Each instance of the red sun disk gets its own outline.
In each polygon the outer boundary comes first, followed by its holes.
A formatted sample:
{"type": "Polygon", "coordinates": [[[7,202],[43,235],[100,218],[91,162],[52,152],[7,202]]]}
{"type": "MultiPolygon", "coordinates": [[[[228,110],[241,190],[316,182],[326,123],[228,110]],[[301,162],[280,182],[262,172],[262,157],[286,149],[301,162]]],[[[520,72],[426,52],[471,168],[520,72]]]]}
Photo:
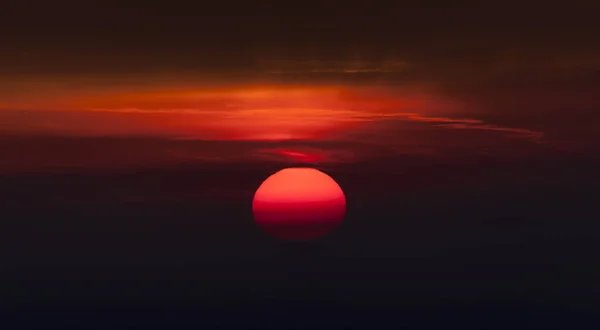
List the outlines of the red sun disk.
{"type": "Polygon", "coordinates": [[[325,173],[311,168],[288,168],[275,173],[262,183],[255,194],[253,202],[253,213],[257,224],[265,232],[277,238],[285,240],[307,240],[317,238],[326,235],[339,226],[345,216],[346,208],[346,201],[343,192],[337,183],[325,173]]]}

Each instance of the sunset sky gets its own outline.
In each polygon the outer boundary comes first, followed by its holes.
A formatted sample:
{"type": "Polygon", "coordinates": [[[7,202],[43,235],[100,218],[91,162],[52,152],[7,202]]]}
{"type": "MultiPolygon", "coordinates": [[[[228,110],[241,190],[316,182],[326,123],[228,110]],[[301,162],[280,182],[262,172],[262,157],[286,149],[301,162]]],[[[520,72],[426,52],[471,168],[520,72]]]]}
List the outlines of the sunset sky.
{"type": "MultiPolygon", "coordinates": [[[[286,141],[363,142],[385,147],[387,153],[432,153],[470,148],[477,152],[502,152],[503,143],[534,149],[544,148],[577,153],[597,147],[598,134],[594,128],[598,119],[600,51],[590,37],[593,32],[592,1],[574,10],[544,5],[544,16],[537,15],[535,22],[529,19],[539,7],[506,2],[484,17],[475,6],[406,7],[388,11],[378,7],[356,8],[344,5],[344,15],[335,15],[336,6],[311,7],[307,4],[287,11],[275,7],[253,8],[252,15],[245,15],[246,7],[228,8],[212,3],[201,16],[183,6],[84,6],[72,0],[43,4],[11,3],[1,12],[3,49],[0,60],[0,130],[6,137],[156,137],[164,139],[282,142],[272,154],[315,162],[326,161],[338,154],[348,158],[365,157],[359,150],[319,150],[318,155],[301,157],[302,149],[286,147],[286,141]]],[[[215,160],[224,157],[208,150],[196,150],[193,158],[215,160]]],[[[14,165],[19,155],[3,157],[2,166],[14,165]]]]}
{"type": "MultiPolygon", "coordinates": [[[[131,192],[139,198],[185,198],[249,194],[267,173],[287,166],[312,166],[347,177],[346,188],[372,197],[429,187],[421,184],[422,176],[402,174],[416,169],[423,172],[437,189],[448,184],[456,189],[511,181],[516,184],[549,166],[559,168],[573,159],[594,159],[598,156],[600,108],[600,51],[595,40],[594,1],[567,8],[547,4],[543,7],[508,1],[494,8],[471,5],[415,5],[390,8],[299,4],[289,7],[261,4],[234,7],[212,3],[201,9],[183,4],[85,4],[74,1],[55,1],[51,4],[11,2],[0,13],[0,37],[3,41],[0,64],[0,174],[97,173],[191,167],[212,180],[233,176],[249,179],[247,186],[233,182],[216,190],[211,183],[176,188],[167,192],[154,190],[131,192]],[[398,191],[385,188],[393,183],[398,191]]],[[[128,200],[131,188],[112,188],[102,198],[128,200]]],[[[66,190],[67,199],[89,198],[66,190]]]]}
{"type": "MultiPolygon", "coordinates": [[[[384,311],[393,311],[390,317],[432,322],[438,330],[463,315],[469,322],[483,321],[476,329],[515,329],[522,325],[556,325],[576,311],[600,310],[598,197],[600,193],[600,1],[366,1],[222,1],[0,0],[0,284],[9,283],[1,290],[0,329],[59,327],[56,318],[86,328],[172,328],[179,321],[189,327],[213,318],[221,330],[227,322],[258,325],[283,323],[275,329],[334,327],[333,319],[344,328],[380,329],[384,311]],[[328,222],[322,237],[304,244],[285,244],[260,229],[261,215],[270,228],[289,228],[277,206],[284,205],[289,220],[310,215],[328,222]],[[270,175],[288,167],[312,168],[328,175],[336,182],[295,175],[296,184],[278,186],[252,204],[258,188],[270,175]],[[36,326],[2,326],[7,313],[36,326]],[[316,196],[331,202],[326,213],[316,196]],[[294,209],[288,208],[288,193],[293,194],[294,209]],[[45,312],[41,305],[63,305],[45,312]]],[[[561,327],[577,329],[578,314],[561,327]]]]}

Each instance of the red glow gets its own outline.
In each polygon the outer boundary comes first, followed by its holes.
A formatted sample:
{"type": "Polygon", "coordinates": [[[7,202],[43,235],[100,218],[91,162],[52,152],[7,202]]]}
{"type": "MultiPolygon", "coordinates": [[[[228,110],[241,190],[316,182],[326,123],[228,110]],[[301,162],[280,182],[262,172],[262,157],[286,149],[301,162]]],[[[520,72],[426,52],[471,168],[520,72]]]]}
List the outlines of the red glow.
{"type": "Polygon", "coordinates": [[[411,109],[426,109],[429,113],[442,106],[432,95],[416,90],[391,91],[382,87],[356,87],[340,85],[322,86],[266,86],[249,85],[236,88],[216,87],[162,88],[134,91],[126,89],[113,88],[90,91],[66,90],[56,90],[52,92],[42,89],[18,98],[0,98],[0,131],[9,132],[77,136],[161,136],[210,140],[252,140],[259,141],[316,140],[339,135],[376,120],[381,120],[383,115],[391,115],[411,109]]]}
{"type": "Polygon", "coordinates": [[[316,163],[322,161],[323,161],[323,157],[320,156],[316,154],[307,153],[303,152],[289,150],[277,149],[277,150],[270,151],[275,154],[287,157],[295,161],[309,163],[316,163]]]}
{"type": "Polygon", "coordinates": [[[306,240],[321,237],[329,233],[339,226],[345,216],[346,208],[346,201],[344,193],[336,182],[326,174],[318,170],[310,168],[289,168],[280,171],[267,178],[256,191],[253,202],[253,212],[257,225],[267,233],[277,238],[288,240],[306,240]]]}

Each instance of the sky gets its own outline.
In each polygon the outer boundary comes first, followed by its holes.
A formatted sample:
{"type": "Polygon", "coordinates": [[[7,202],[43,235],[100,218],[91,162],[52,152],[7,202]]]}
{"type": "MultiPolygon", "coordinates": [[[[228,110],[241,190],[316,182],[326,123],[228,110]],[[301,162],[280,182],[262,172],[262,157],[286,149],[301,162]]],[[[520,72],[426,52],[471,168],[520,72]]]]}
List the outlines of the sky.
{"type": "MultiPolygon", "coordinates": [[[[233,6],[219,3],[146,2],[136,3],[57,1],[45,3],[11,2],[0,12],[0,36],[4,42],[0,60],[0,174],[9,180],[32,180],[27,175],[121,173],[193,169],[199,181],[171,182],[168,189],[145,189],[126,179],[100,189],[103,193],[81,193],[79,188],[58,188],[60,192],[9,194],[6,205],[36,200],[63,203],[99,199],[108,202],[138,200],[193,200],[200,197],[222,202],[233,195],[232,205],[242,206],[263,179],[278,169],[291,166],[315,167],[332,174],[354,201],[393,198],[409,192],[481,189],[539,183],[546,178],[579,173],[582,181],[589,169],[561,172],[563,167],[597,158],[600,139],[596,126],[600,116],[600,53],[595,36],[599,26],[593,14],[599,5],[592,1],[540,5],[508,1],[491,5],[437,2],[396,5],[311,4],[303,1],[288,5],[260,3],[233,6]]],[[[147,179],[158,186],[160,179],[147,179]]]]}
{"type": "MultiPolygon", "coordinates": [[[[9,181],[6,187],[44,175],[131,173],[138,171],[193,170],[198,181],[173,177],[168,189],[144,189],[125,179],[100,189],[103,193],[81,193],[76,184],[53,193],[22,190],[23,195],[6,192],[5,205],[37,200],[65,203],[97,198],[111,201],[209,198],[224,201],[228,195],[240,197],[230,202],[241,207],[267,174],[288,166],[316,167],[334,175],[352,200],[370,200],[418,191],[487,190],[509,184],[538,186],[546,178],[577,173],[583,181],[593,163],[581,171],[560,169],[598,158],[600,137],[597,128],[600,117],[600,49],[595,38],[600,27],[594,15],[599,5],[593,1],[574,1],[567,4],[538,4],[510,1],[492,4],[431,2],[396,5],[363,4],[259,3],[233,5],[226,3],[143,2],[139,3],[56,1],[45,3],[22,1],[5,4],[0,15],[0,155],[0,175],[9,181]]],[[[162,182],[150,175],[150,185],[162,182]]]]}
{"type": "Polygon", "coordinates": [[[82,3],[66,1],[32,5],[25,1],[9,3],[2,13],[3,49],[0,70],[0,131],[12,135],[119,136],[153,136],[221,140],[343,139],[364,134],[378,135],[387,143],[408,139],[405,126],[478,131],[577,148],[590,146],[586,134],[595,134],[591,122],[597,118],[599,53],[594,37],[597,25],[592,14],[597,5],[592,1],[566,7],[546,3],[543,7],[510,1],[487,8],[471,3],[448,5],[438,3],[388,7],[297,3],[289,7],[269,5],[228,6],[213,3],[201,8],[197,5],[153,3],[127,6],[109,2],[82,3]]]}
{"type": "MultiPolygon", "coordinates": [[[[395,6],[313,5],[304,2],[286,6],[260,4],[229,6],[219,4],[149,3],[128,6],[108,2],[86,3],[59,1],[49,4],[10,2],[1,14],[3,47],[0,69],[0,132],[7,137],[153,137],[176,140],[281,142],[270,156],[317,162],[370,157],[362,151],[349,149],[352,142],[370,143],[387,150],[383,153],[442,153],[454,150],[504,154],[516,144],[515,155],[525,149],[585,153],[597,149],[598,98],[600,59],[594,36],[598,27],[592,14],[597,5],[590,1],[564,6],[549,4],[542,6],[511,2],[485,7],[471,3],[449,5],[440,3],[395,6]],[[306,141],[314,151],[316,142],[346,144],[342,150],[321,146],[318,152],[304,157],[299,147],[289,148],[288,141],[306,141]]],[[[207,149],[189,157],[211,161],[224,158],[207,149]]],[[[4,157],[3,167],[14,167],[20,155],[4,157]]],[[[264,156],[264,147],[248,152],[264,156]]]]}

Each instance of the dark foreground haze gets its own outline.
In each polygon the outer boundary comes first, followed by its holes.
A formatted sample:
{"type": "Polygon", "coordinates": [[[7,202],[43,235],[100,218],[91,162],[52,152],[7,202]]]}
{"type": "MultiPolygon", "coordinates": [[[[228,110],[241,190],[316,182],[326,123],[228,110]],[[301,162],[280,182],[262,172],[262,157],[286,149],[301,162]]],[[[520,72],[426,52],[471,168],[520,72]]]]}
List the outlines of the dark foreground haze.
{"type": "MultiPolygon", "coordinates": [[[[261,231],[252,218],[252,195],[263,180],[281,167],[306,164],[279,161],[209,165],[190,164],[162,167],[95,171],[75,169],[5,175],[0,178],[2,232],[2,320],[21,328],[50,325],[105,329],[133,325],[147,328],[196,327],[287,328],[321,327],[342,328],[397,328],[400,324],[435,328],[451,322],[465,326],[492,328],[584,327],[598,322],[599,269],[596,254],[600,246],[598,161],[588,157],[534,158],[503,160],[490,157],[435,163],[431,158],[405,157],[394,162],[387,160],[317,167],[334,177],[347,194],[348,212],[345,221],[334,233],[320,240],[303,243],[287,243],[276,240],[261,231]]],[[[82,140],[78,143],[101,143],[82,140]]]]}

